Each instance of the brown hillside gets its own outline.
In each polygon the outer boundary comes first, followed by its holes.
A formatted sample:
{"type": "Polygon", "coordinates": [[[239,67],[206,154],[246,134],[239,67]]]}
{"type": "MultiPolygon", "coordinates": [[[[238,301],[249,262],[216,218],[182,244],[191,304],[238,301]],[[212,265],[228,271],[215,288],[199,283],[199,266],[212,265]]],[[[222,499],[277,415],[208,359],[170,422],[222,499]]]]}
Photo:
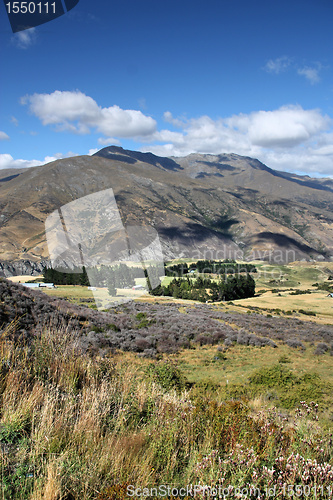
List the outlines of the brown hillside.
{"type": "Polygon", "coordinates": [[[329,179],[320,180],[274,171],[256,160],[232,154],[210,155],[193,154],[183,158],[162,158],[149,153],[140,153],[110,146],[91,156],[82,156],[59,160],[40,167],[2,172],[0,179],[0,206],[1,212],[0,235],[0,261],[26,259],[37,261],[48,256],[44,227],[46,216],[64,204],[92,193],[109,188],[113,188],[124,225],[151,225],[159,232],[166,258],[176,258],[183,256],[198,258],[219,258],[236,257],[286,260],[318,258],[329,259],[333,256],[333,189],[329,179]]]}

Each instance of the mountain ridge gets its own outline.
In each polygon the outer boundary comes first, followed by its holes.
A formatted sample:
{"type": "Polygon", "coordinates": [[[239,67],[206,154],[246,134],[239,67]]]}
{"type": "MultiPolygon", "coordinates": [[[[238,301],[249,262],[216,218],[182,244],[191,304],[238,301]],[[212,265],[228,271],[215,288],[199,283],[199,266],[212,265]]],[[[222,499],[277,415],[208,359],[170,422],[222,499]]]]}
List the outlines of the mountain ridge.
{"type": "Polygon", "coordinates": [[[117,146],[109,146],[90,156],[80,156],[58,160],[42,166],[16,171],[8,169],[0,175],[0,262],[10,262],[24,260],[38,261],[48,259],[48,254],[43,225],[48,214],[73,200],[109,188],[113,189],[124,225],[151,225],[159,234],[166,259],[181,257],[203,258],[209,254],[213,258],[227,258],[235,256],[239,258],[268,260],[329,259],[333,258],[333,180],[312,178],[274,170],[255,159],[234,154],[211,155],[194,153],[185,157],[160,157],[153,154],[127,150],[117,146]]]}

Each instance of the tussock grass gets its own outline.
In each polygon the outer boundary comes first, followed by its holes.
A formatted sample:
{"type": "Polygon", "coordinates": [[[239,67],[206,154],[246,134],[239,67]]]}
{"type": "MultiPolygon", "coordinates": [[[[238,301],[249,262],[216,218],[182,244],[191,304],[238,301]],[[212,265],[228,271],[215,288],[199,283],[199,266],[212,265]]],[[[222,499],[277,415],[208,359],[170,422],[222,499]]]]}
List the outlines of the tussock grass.
{"type": "Polygon", "coordinates": [[[46,329],[27,346],[20,340],[14,342],[9,326],[0,337],[0,387],[1,499],[54,500],[127,499],[125,486],[129,484],[144,487],[154,487],[163,484],[181,487],[187,484],[220,484],[242,486],[252,482],[259,487],[279,484],[278,476],[271,472],[272,466],[285,481],[291,480],[288,472],[291,465],[296,482],[313,485],[320,480],[325,487],[332,479],[332,432],[328,425],[322,424],[319,410],[310,402],[295,412],[294,407],[283,411],[267,406],[267,400],[259,392],[250,402],[242,397],[221,398],[218,392],[208,391],[204,386],[187,384],[181,365],[169,360],[151,362],[129,353],[99,357],[81,353],[69,330],[46,329]],[[308,460],[317,461],[316,471],[308,460]],[[309,479],[305,480],[303,471],[308,471],[309,479]]]}

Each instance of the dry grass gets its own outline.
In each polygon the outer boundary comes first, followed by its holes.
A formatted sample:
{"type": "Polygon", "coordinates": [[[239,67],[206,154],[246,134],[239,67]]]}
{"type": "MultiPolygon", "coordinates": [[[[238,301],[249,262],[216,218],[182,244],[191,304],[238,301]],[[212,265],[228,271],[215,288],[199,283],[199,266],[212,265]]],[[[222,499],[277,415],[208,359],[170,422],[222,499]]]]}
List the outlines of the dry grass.
{"type": "Polygon", "coordinates": [[[14,283],[24,283],[31,280],[36,280],[38,279],[42,280],[43,279],[43,275],[34,276],[28,275],[19,275],[17,276],[7,277],[8,280],[13,282],[14,283]]]}
{"type": "MultiPolygon", "coordinates": [[[[163,387],[163,380],[156,380],[147,375],[147,367],[151,362],[132,353],[117,353],[103,358],[80,355],[70,331],[45,328],[40,338],[36,338],[30,347],[13,343],[11,333],[16,328],[14,323],[0,337],[0,406],[1,480],[0,499],[5,500],[94,500],[110,485],[130,483],[139,485],[184,484],[197,481],[213,481],[221,473],[231,484],[249,480],[241,470],[242,450],[255,450],[256,461],[253,467],[262,478],[266,477],[262,467],[273,467],[278,456],[283,456],[285,465],[295,451],[306,459],[316,459],[320,465],[326,461],[333,466],[330,442],[332,431],[332,407],[326,405],[321,414],[319,424],[306,417],[297,420],[288,409],[288,423],[284,424],[275,411],[269,409],[266,394],[257,393],[248,403],[226,400],[229,386],[244,384],[254,371],[281,363],[298,376],[316,372],[327,385],[333,386],[333,358],[328,354],[313,356],[314,347],[308,345],[305,351],[293,349],[282,343],[277,350],[267,346],[260,348],[235,344],[225,352],[211,346],[199,347],[168,356],[169,360],[177,365],[193,386],[189,392],[163,387]],[[221,471],[216,457],[220,457],[226,467],[221,471]],[[204,385],[211,382],[211,390],[204,385]]],[[[80,287],[71,287],[85,294],[87,290],[80,287]]],[[[308,296],[294,296],[299,301],[308,296]]],[[[181,304],[190,302],[175,300],[181,304]]],[[[126,497],[111,497],[121,500],[126,497]]]]}
{"type": "Polygon", "coordinates": [[[227,383],[232,384],[244,383],[254,371],[262,368],[271,366],[277,363],[279,359],[286,358],[289,360],[288,367],[298,375],[302,375],[308,372],[317,373],[326,381],[333,384],[333,357],[328,354],[320,356],[313,356],[314,348],[308,345],[306,350],[292,349],[287,345],[280,343],[278,349],[267,346],[260,348],[236,344],[229,348],[223,355],[227,359],[218,359],[220,353],[215,346],[204,346],[189,350],[183,350],[178,354],[169,357],[175,359],[190,382],[211,381],[225,386],[227,383]]]}
{"type": "MultiPolygon", "coordinates": [[[[262,414],[263,399],[259,395],[250,404],[250,411],[243,403],[231,402],[220,405],[203,390],[189,392],[163,388],[163,379],[156,380],[147,375],[147,366],[152,361],[140,359],[130,352],[103,358],[78,355],[69,331],[56,331],[47,328],[40,339],[36,339],[30,348],[12,343],[8,330],[2,335],[0,344],[1,364],[1,388],[0,439],[3,452],[1,456],[2,499],[53,500],[94,499],[110,485],[127,483],[141,485],[184,484],[200,480],[198,464],[215,450],[228,461],[229,453],[237,453],[239,443],[248,449],[259,446],[256,467],[260,468],[262,464],[270,464],[280,450],[277,443],[282,430],[277,431],[276,442],[271,434],[260,436],[265,445],[261,449],[258,443],[258,422],[272,417],[262,414]]],[[[227,354],[227,373],[233,381],[242,381],[253,368],[272,362],[277,350],[249,348],[235,345],[227,354]]],[[[221,365],[217,365],[213,359],[216,348],[205,347],[181,353],[176,359],[190,379],[200,381],[200,374],[210,375],[216,383],[223,380],[221,365]]],[[[312,360],[298,350],[293,357],[294,369],[301,369],[302,363],[312,360]]],[[[324,455],[318,450],[306,450],[300,441],[298,450],[324,461],[324,455]]],[[[327,357],[322,355],[320,369],[327,363],[327,370],[331,369],[327,357]]],[[[291,453],[287,427],[284,446],[291,453]]],[[[286,346],[280,346],[279,355],[290,352],[286,346]]],[[[243,476],[234,475],[234,481],[242,480],[243,476]]],[[[325,447],[325,457],[331,457],[325,447]]]]}

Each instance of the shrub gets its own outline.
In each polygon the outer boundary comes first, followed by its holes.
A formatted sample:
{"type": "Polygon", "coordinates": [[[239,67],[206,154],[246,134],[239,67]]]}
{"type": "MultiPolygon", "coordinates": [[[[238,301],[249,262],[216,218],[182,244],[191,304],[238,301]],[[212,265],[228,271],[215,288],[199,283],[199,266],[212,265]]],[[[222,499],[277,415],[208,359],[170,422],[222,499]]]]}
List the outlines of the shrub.
{"type": "Polygon", "coordinates": [[[203,344],[217,344],[223,341],[226,347],[237,341],[237,336],[240,343],[257,347],[268,345],[276,346],[275,340],[285,341],[292,347],[304,348],[303,342],[323,342],[329,345],[333,339],[333,327],[329,325],[320,325],[293,318],[264,316],[254,312],[250,315],[237,313],[229,313],[208,304],[197,304],[180,311],[178,304],[155,304],[129,303],[110,308],[107,312],[101,312],[50,297],[43,293],[25,289],[20,285],[15,285],[3,280],[0,284],[0,322],[4,328],[12,323],[16,325],[11,331],[11,336],[27,345],[31,342],[34,335],[39,336],[45,325],[51,323],[60,330],[66,325],[76,338],[78,347],[83,352],[87,350],[105,355],[109,350],[122,349],[148,354],[174,353],[183,348],[190,348],[194,341],[203,344]],[[134,339],[146,339],[149,345],[145,342],[136,344],[134,339]]]}
{"type": "Polygon", "coordinates": [[[104,331],[103,328],[102,328],[98,326],[92,326],[91,331],[97,333],[102,333],[104,331]]]}
{"type": "Polygon", "coordinates": [[[110,330],[118,332],[122,330],[116,325],[112,323],[108,324],[105,325],[106,330],[110,330]]]}
{"type": "Polygon", "coordinates": [[[284,364],[289,363],[291,362],[290,357],[289,359],[286,355],[282,355],[278,360],[279,363],[283,363],[284,364]]]}
{"type": "Polygon", "coordinates": [[[294,338],[293,339],[289,339],[284,342],[289,346],[293,348],[299,348],[303,350],[305,350],[305,348],[304,344],[300,341],[294,338]]]}
{"type": "Polygon", "coordinates": [[[150,379],[156,382],[164,389],[168,391],[174,389],[180,393],[188,384],[186,378],[175,364],[169,361],[162,361],[155,363],[150,363],[145,371],[150,379]]]}
{"type": "Polygon", "coordinates": [[[304,309],[299,309],[299,313],[310,316],[316,316],[316,313],[312,311],[302,310],[304,309]]]}
{"type": "Polygon", "coordinates": [[[263,368],[255,372],[250,378],[250,383],[256,385],[263,385],[270,388],[273,387],[286,387],[292,385],[296,381],[296,377],[291,371],[286,369],[279,364],[278,364],[268,368],[263,368]]]}
{"type": "Polygon", "coordinates": [[[316,348],[314,352],[315,355],[322,355],[326,353],[329,349],[329,346],[325,343],[318,343],[316,348]]]}

